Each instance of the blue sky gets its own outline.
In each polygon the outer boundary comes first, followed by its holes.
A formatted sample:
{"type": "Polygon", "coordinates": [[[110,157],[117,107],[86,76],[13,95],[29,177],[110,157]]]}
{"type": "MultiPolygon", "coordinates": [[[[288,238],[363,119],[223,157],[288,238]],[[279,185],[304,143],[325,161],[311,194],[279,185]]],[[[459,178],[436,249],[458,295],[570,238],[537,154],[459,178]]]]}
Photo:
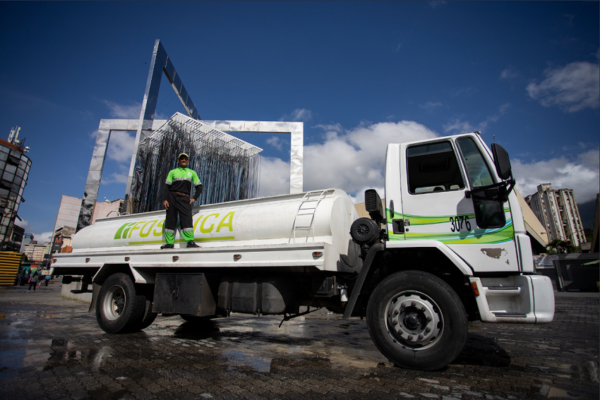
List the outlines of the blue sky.
{"type": "MultiPolygon", "coordinates": [[[[593,200],[599,189],[599,2],[111,2],[17,3],[0,2],[0,46],[3,61],[0,70],[0,137],[7,138],[12,126],[21,126],[33,165],[19,213],[27,230],[40,238],[52,230],[62,194],[81,198],[94,143],[94,134],[101,118],[138,118],[154,42],[161,39],[203,119],[260,120],[292,120],[305,122],[305,190],[340,186],[359,201],[365,188],[382,188],[385,144],[480,130],[488,144],[495,138],[509,151],[521,194],[533,194],[538,183],[551,182],[555,188],[572,187],[579,204],[593,200]]],[[[277,194],[289,191],[289,138],[284,135],[246,134],[242,138],[263,148],[261,195],[277,194]]],[[[98,200],[123,198],[133,139],[127,132],[112,135],[98,200]]],[[[163,118],[184,110],[164,78],[157,110],[163,118]]]]}

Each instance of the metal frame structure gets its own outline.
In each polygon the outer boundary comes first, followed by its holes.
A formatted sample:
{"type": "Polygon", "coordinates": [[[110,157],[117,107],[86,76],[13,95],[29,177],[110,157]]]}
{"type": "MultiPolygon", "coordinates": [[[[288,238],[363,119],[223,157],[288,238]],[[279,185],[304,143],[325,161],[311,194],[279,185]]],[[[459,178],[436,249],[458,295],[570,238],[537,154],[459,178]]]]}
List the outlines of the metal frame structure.
{"type": "MultiPolygon", "coordinates": [[[[141,111],[139,119],[102,119],[99,126],[86,183],[77,229],[77,231],[90,224],[99,189],[107,149],[112,131],[136,131],[136,135],[125,195],[126,199],[131,196],[134,172],[139,161],[137,157],[139,144],[155,130],[164,124],[167,120],[154,120],[161,78],[164,72],[190,117],[199,120],[200,116],[171,61],[160,41],[157,38],[154,48],[141,111]]],[[[290,193],[300,193],[303,189],[303,122],[298,122],[240,121],[219,120],[202,122],[224,132],[251,133],[284,133],[291,134],[290,174],[290,193]]]]}

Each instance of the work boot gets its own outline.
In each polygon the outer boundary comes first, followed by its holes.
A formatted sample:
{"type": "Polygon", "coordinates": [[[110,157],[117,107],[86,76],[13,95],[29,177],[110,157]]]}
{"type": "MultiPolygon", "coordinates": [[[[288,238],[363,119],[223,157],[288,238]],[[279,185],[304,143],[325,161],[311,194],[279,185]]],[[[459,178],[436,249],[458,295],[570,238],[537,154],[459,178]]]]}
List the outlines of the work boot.
{"type": "Polygon", "coordinates": [[[162,246],[161,245],[161,249],[173,249],[174,247],[174,245],[170,244],[166,244],[162,246]]]}
{"type": "Polygon", "coordinates": [[[187,244],[187,248],[199,248],[199,246],[193,241],[189,241],[187,244]]]}

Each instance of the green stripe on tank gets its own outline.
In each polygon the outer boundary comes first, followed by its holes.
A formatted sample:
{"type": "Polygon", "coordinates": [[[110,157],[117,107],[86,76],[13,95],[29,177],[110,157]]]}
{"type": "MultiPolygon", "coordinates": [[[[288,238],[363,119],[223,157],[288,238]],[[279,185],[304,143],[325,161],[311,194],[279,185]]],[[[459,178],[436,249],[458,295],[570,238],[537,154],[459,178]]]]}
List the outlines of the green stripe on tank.
{"type": "MultiPolygon", "coordinates": [[[[199,238],[194,238],[194,241],[202,242],[204,241],[235,240],[235,236],[227,236],[225,237],[221,237],[199,238]]],[[[127,245],[137,245],[158,244],[163,244],[167,243],[163,240],[157,240],[155,241],[132,242],[127,243],[129,244],[127,245]]],[[[175,243],[186,243],[186,240],[182,239],[177,239],[176,238],[175,243]]]]}

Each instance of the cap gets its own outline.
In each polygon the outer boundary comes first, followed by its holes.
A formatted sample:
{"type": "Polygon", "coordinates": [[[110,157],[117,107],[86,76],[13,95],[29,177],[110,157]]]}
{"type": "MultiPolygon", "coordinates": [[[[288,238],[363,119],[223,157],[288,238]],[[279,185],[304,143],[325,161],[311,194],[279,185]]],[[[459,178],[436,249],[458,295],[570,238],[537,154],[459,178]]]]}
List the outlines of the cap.
{"type": "Polygon", "coordinates": [[[183,156],[184,156],[189,159],[189,158],[188,154],[184,153],[180,153],[182,154],[179,154],[178,159],[179,159],[183,156]]]}

